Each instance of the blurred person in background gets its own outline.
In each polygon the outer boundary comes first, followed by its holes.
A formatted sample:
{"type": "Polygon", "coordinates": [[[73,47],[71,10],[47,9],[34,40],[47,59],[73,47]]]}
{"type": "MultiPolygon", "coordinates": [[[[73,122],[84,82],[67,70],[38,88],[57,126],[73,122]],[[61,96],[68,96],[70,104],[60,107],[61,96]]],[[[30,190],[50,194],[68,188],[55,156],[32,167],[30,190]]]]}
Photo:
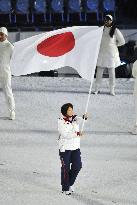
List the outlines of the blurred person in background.
{"type": "Polygon", "coordinates": [[[94,94],[98,94],[99,92],[99,88],[101,84],[103,73],[105,68],[109,69],[108,70],[109,76],[109,80],[110,94],[114,96],[115,94],[115,68],[121,65],[118,48],[118,46],[121,46],[125,44],[125,41],[123,36],[119,29],[117,28],[113,21],[113,17],[110,15],[106,15],[104,19],[104,28],[101,42],[100,49],[97,62],[96,83],[95,81],[95,90],[94,94]]]}
{"type": "Polygon", "coordinates": [[[8,34],[8,32],[6,28],[5,27],[1,27],[0,30],[0,83],[2,87],[3,91],[4,92],[8,107],[9,113],[9,118],[10,120],[14,120],[15,118],[15,104],[13,95],[11,85],[11,78],[10,61],[13,52],[13,48],[14,48],[12,44],[7,40],[8,34]]]}
{"type": "Polygon", "coordinates": [[[136,117],[134,126],[131,132],[133,135],[137,135],[137,61],[135,61],[134,65],[133,63],[132,74],[135,79],[134,86],[134,96],[135,102],[134,100],[135,104],[135,113],[136,117]]]}

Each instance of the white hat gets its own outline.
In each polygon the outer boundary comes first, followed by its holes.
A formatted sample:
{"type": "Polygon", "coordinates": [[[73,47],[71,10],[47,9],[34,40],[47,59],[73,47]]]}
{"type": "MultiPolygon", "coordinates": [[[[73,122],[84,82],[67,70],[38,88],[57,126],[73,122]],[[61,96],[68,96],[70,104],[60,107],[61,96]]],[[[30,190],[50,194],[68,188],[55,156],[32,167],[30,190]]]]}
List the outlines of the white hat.
{"type": "Polygon", "coordinates": [[[113,17],[109,14],[107,14],[106,17],[109,17],[111,21],[113,21],[113,17]]]}
{"type": "Polygon", "coordinates": [[[0,30],[0,32],[6,34],[4,35],[8,36],[8,31],[6,27],[1,27],[0,30]]]}

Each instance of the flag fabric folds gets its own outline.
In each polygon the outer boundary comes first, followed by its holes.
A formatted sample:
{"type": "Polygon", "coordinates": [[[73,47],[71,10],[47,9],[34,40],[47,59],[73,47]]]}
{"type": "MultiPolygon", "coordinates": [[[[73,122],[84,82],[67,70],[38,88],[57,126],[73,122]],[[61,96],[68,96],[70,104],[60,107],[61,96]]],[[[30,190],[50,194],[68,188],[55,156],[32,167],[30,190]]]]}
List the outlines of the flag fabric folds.
{"type": "Polygon", "coordinates": [[[44,33],[19,41],[14,44],[14,50],[11,61],[11,69],[12,75],[16,76],[25,75],[37,72],[43,71],[47,71],[56,69],[67,66],[74,68],[78,72],[81,77],[90,81],[92,77],[93,78],[96,66],[100,45],[103,31],[103,27],[92,26],[94,27],[89,26],[83,27],[76,26],[74,27],[70,27],[52,31],[50,32],[44,33]]]}

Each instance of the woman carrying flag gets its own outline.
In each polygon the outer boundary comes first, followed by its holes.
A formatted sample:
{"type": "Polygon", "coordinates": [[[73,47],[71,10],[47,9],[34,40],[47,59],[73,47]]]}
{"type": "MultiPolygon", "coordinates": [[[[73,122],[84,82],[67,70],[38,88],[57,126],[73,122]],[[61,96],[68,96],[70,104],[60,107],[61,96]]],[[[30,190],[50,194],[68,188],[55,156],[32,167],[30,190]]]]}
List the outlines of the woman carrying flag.
{"type": "Polygon", "coordinates": [[[61,108],[61,112],[62,116],[58,119],[59,142],[59,154],[61,162],[61,177],[62,193],[64,193],[67,195],[71,195],[72,192],[74,192],[74,184],[76,179],[79,172],[82,167],[81,157],[80,144],[80,137],[82,136],[82,132],[79,131],[79,122],[78,124],[79,119],[87,119],[87,115],[85,114],[84,113],[83,117],[79,117],[73,113],[73,105],[70,103],[65,103],[61,108]]]}

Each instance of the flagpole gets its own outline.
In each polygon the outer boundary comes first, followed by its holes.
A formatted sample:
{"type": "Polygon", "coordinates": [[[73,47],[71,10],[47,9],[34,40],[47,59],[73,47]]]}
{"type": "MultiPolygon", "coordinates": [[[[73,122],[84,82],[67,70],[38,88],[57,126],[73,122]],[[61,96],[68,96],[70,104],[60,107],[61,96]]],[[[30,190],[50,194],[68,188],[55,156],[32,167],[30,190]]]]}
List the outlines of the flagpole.
{"type": "MultiPolygon", "coordinates": [[[[94,76],[94,74],[91,79],[89,91],[86,105],[85,110],[85,115],[87,113],[88,109],[88,107],[90,99],[92,88],[94,76]]],[[[81,128],[81,132],[83,132],[84,127],[85,123],[85,119],[84,118],[82,124],[81,128]]],[[[94,73],[95,73],[95,72],[94,71],[94,73]]]]}
{"type": "MultiPolygon", "coordinates": [[[[91,94],[92,88],[94,77],[95,72],[96,66],[94,68],[94,72],[92,75],[91,73],[91,78],[89,91],[86,105],[85,110],[85,114],[87,114],[89,102],[91,94]]],[[[83,132],[84,127],[85,123],[85,119],[84,118],[82,124],[81,128],[81,132],[83,132]]],[[[102,36],[101,34],[101,38],[99,44],[99,48],[97,52],[96,50],[97,54],[98,55],[100,47],[102,36]]],[[[103,28],[104,28],[102,25],[102,34],[103,32],[103,28]]],[[[97,64],[97,61],[96,62],[97,64]]]]}

